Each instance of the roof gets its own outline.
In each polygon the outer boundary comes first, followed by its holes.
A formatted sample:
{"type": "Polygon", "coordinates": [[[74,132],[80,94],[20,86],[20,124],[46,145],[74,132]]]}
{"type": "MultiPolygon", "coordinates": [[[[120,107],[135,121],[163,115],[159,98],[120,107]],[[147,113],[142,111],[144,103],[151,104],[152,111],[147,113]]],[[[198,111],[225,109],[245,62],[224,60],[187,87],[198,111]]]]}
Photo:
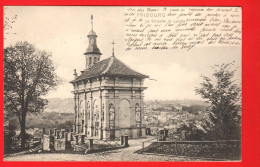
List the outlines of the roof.
{"type": "MultiPolygon", "coordinates": [[[[97,46],[96,42],[90,42],[88,47],[85,53],[84,52],[85,56],[87,54],[94,54],[92,53],[97,54],[102,55],[102,54],[97,46]]],[[[93,29],[89,32],[88,37],[90,38],[91,37],[95,39],[96,39],[97,35],[96,34],[93,30],[93,29]]]]}
{"type": "Polygon", "coordinates": [[[89,32],[88,36],[92,36],[92,35],[97,37],[96,33],[93,31],[93,29],[89,32]]]}
{"type": "Polygon", "coordinates": [[[85,56],[87,54],[94,54],[92,53],[97,54],[102,55],[102,54],[96,44],[89,44],[89,45],[85,53],[84,52],[85,56]]]}
{"type": "Polygon", "coordinates": [[[150,76],[145,75],[135,71],[129,67],[121,61],[115,57],[113,56],[112,56],[108,58],[100,61],[95,64],[89,69],[85,70],[82,74],[75,79],[76,80],[71,81],[71,83],[82,80],[99,76],[127,76],[141,78],[147,78],[150,76]]]}

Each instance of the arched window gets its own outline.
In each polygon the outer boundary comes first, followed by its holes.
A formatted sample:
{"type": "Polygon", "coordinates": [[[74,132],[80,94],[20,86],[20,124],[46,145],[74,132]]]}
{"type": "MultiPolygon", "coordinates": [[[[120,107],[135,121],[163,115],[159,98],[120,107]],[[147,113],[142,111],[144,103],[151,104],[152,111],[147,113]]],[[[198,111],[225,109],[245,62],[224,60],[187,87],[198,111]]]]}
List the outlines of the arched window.
{"type": "Polygon", "coordinates": [[[119,127],[126,128],[131,127],[131,117],[130,119],[132,109],[130,108],[131,104],[130,106],[130,101],[127,99],[124,98],[120,100],[119,105],[118,119],[121,120],[117,123],[119,123],[119,127]]]}
{"type": "Polygon", "coordinates": [[[85,115],[85,110],[83,101],[81,101],[80,104],[80,115],[81,119],[84,119],[85,115]]]}
{"type": "Polygon", "coordinates": [[[94,114],[94,119],[95,121],[99,121],[99,106],[97,105],[95,105],[94,114]]]}
{"type": "Polygon", "coordinates": [[[92,63],[92,57],[89,57],[89,65],[93,64],[92,63]]]}
{"type": "Polygon", "coordinates": [[[98,62],[97,61],[97,57],[94,57],[94,63],[98,62]]]}

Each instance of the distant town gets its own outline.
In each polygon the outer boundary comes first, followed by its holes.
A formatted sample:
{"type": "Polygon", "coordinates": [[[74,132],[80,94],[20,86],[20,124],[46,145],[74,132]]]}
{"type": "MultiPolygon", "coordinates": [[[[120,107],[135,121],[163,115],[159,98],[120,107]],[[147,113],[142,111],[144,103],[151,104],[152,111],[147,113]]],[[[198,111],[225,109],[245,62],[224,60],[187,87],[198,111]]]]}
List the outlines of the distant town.
{"type": "MultiPolygon", "coordinates": [[[[198,105],[207,106],[207,103],[204,102],[200,100],[190,99],[177,99],[173,100],[151,100],[145,101],[146,107],[148,109],[153,109],[158,110],[162,109],[162,112],[165,108],[168,111],[175,108],[176,109],[180,109],[181,106],[187,106],[198,105]]],[[[67,113],[74,113],[74,100],[71,98],[49,98],[48,101],[48,105],[45,107],[44,112],[48,112],[67,113]]]]}
{"type": "MultiPolygon", "coordinates": [[[[159,129],[169,129],[173,132],[184,124],[188,121],[193,121],[198,123],[197,127],[200,128],[199,121],[205,119],[207,116],[206,109],[208,104],[200,100],[188,99],[177,99],[175,100],[153,100],[145,101],[144,109],[145,113],[144,117],[146,122],[146,127],[150,128],[152,134],[157,134],[159,129]]],[[[58,113],[60,117],[65,114],[69,115],[72,114],[71,117],[72,117],[74,109],[73,108],[74,104],[74,100],[71,98],[50,98],[48,104],[44,111],[46,114],[51,113],[58,113]]]]}
{"type": "MultiPolygon", "coordinates": [[[[146,122],[147,127],[151,128],[151,133],[154,134],[158,132],[158,129],[162,129],[165,128],[170,129],[173,131],[182,125],[187,121],[195,120],[200,120],[205,119],[206,115],[207,115],[206,111],[207,103],[199,100],[188,99],[184,99],[180,100],[176,99],[177,100],[153,100],[145,101],[144,109],[145,113],[144,117],[146,122]]],[[[73,124],[74,106],[74,100],[71,98],[48,98],[48,104],[45,108],[43,112],[37,115],[31,114],[28,116],[27,129],[27,133],[32,135],[36,132],[44,127],[48,128],[48,124],[50,127],[62,127],[69,126],[73,124]]],[[[17,125],[17,120],[11,120],[10,122],[15,129],[17,130],[17,134],[21,133],[17,125]]],[[[6,126],[10,124],[6,122],[6,126]]]]}

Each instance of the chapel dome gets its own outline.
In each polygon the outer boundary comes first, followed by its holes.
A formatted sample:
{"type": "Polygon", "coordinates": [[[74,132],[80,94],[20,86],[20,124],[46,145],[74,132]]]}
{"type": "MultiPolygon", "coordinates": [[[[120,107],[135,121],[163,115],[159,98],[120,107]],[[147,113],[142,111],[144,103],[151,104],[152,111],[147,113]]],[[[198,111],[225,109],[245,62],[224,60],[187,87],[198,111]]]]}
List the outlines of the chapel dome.
{"type": "Polygon", "coordinates": [[[97,36],[95,32],[92,30],[91,30],[88,35],[89,36],[97,36]]]}

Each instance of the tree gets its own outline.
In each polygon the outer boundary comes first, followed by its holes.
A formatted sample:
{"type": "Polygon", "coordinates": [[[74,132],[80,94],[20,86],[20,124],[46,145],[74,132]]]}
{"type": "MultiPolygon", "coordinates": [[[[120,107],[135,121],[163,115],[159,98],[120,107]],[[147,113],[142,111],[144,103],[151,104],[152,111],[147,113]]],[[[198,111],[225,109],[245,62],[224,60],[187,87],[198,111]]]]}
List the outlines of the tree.
{"type": "Polygon", "coordinates": [[[186,136],[185,135],[185,140],[192,140],[190,141],[199,140],[204,140],[206,136],[205,135],[205,131],[206,131],[205,129],[201,127],[202,128],[198,128],[198,125],[201,125],[197,122],[202,122],[200,121],[196,122],[195,120],[191,120],[187,121],[182,124],[176,129],[176,133],[178,134],[180,139],[183,137],[181,137],[183,132],[185,132],[186,136]]]}
{"type": "Polygon", "coordinates": [[[23,149],[25,146],[26,133],[25,132],[26,120],[26,116],[28,113],[32,113],[36,114],[42,111],[44,107],[47,103],[47,100],[42,98],[45,95],[51,90],[55,88],[59,83],[59,79],[56,74],[54,66],[51,59],[51,54],[44,51],[39,50],[35,48],[35,46],[27,42],[18,42],[13,46],[11,46],[4,49],[4,108],[5,118],[9,118],[13,116],[17,117],[19,121],[21,133],[21,145],[23,149]]]}
{"type": "Polygon", "coordinates": [[[17,20],[17,16],[16,14],[12,16],[11,15],[7,15],[7,12],[6,12],[8,8],[5,6],[4,9],[4,26],[3,24],[4,34],[5,35],[4,39],[6,39],[6,36],[12,34],[17,34],[11,31],[13,27],[13,25],[16,21],[17,20]]]}
{"type": "Polygon", "coordinates": [[[211,126],[208,137],[212,139],[219,139],[224,140],[235,139],[239,139],[241,136],[241,119],[239,113],[241,110],[241,89],[236,80],[234,80],[234,76],[236,72],[236,70],[233,63],[227,63],[229,64],[216,65],[213,67],[214,71],[212,78],[206,76],[202,76],[203,80],[199,87],[195,89],[196,94],[200,94],[202,98],[207,100],[210,105],[207,110],[208,110],[208,118],[211,126]]]}
{"type": "Polygon", "coordinates": [[[201,111],[205,112],[206,110],[206,106],[200,105],[190,105],[192,106],[187,107],[189,106],[183,106],[182,109],[184,111],[186,111],[192,114],[198,115],[199,113],[199,111],[201,111]]]}

